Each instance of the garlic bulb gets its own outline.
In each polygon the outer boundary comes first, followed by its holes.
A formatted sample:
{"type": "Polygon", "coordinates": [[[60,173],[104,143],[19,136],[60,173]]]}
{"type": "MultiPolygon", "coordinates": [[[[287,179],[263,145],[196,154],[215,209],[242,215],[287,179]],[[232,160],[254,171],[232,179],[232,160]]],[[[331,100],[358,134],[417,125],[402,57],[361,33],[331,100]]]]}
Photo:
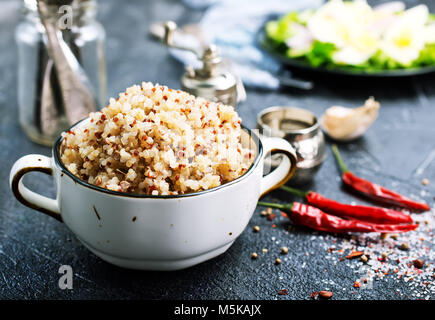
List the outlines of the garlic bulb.
{"type": "Polygon", "coordinates": [[[341,141],[349,141],[360,137],[373,123],[377,118],[380,105],[372,96],[365,103],[364,105],[358,108],[347,108],[339,106],[333,106],[327,109],[320,120],[321,128],[332,138],[341,141]]]}

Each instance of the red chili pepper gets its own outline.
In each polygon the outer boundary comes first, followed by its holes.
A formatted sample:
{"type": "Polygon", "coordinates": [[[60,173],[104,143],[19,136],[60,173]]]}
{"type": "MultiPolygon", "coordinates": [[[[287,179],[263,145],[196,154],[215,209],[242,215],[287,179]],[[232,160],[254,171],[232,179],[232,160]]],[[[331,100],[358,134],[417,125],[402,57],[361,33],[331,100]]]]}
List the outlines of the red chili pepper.
{"type": "Polygon", "coordinates": [[[395,232],[395,233],[411,231],[416,229],[418,225],[414,224],[401,224],[397,225],[383,224],[377,224],[356,220],[348,220],[332,215],[326,213],[317,208],[304,204],[296,202],[289,204],[278,204],[274,203],[258,202],[259,205],[280,209],[288,213],[291,221],[296,224],[308,227],[315,230],[336,233],[359,232],[369,233],[370,232],[377,232],[386,233],[395,232]]]}
{"type": "Polygon", "coordinates": [[[427,211],[431,208],[425,203],[420,203],[409,198],[366,180],[357,176],[348,170],[341,157],[336,145],[332,145],[332,149],[338,164],[342,172],[342,180],[345,185],[363,195],[384,204],[398,206],[415,211],[427,211]]]}
{"type": "Polygon", "coordinates": [[[326,212],[337,216],[380,224],[393,224],[412,223],[413,221],[410,215],[390,209],[378,207],[370,206],[357,205],[343,204],[325,197],[318,193],[311,191],[306,192],[286,186],[282,186],[281,189],[291,193],[305,198],[308,203],[309,204],[326,212]]]}

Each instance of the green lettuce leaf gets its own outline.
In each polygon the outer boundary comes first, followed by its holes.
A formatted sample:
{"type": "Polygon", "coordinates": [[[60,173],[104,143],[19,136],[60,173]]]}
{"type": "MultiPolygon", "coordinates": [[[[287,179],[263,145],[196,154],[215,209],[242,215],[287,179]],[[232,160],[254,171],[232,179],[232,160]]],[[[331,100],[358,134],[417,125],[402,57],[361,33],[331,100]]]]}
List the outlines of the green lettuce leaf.
{"type": "Polygon", "coordinates": [[[305,56],[308,61],[312,66],[316,67],[332,62],[332,55],[335,51],[336,50],[336,46],[334,44],[330,43],[326,43],[318,41],[314,41],[311,51],[308,52],[305,56]]]}
{"type": "Polygon", "coordinates": [[[434,65],[435,63],[435,44],[427,44],[421,52],[418,59],[414,61],[413,66],[421,66],[434,65]]]}
{"type": "Polygon", "coordinates": [[[289,38],[294,35],[294,31],[291,24],[295,22],[299,23],[298,14],[297,12],[291,12],[280,19],[275,21],[270,21],[266,24],[265,28],[267,36],[275,41],[280,43],[285,42],[289,38]]]}
{"type": "Polygon", "coordinates": [[[401,67],[401,64],[397,62],[393,59],[388,57],[386,54],[379,50],[370,58],[366,64],[366,69],[377,70],[384,70],[397,69],[401,67]]]}

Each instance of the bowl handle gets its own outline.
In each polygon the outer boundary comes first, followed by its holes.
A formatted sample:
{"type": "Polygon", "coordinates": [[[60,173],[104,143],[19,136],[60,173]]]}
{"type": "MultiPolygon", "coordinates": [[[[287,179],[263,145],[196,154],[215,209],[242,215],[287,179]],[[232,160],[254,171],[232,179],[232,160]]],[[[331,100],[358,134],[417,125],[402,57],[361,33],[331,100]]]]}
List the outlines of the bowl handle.
{"type": "Polygon", "coordinates": [[[20,202],[29,207],[40,211],[62,222],[60,211],[57,200],[46,197],[32,191],[25,187],[22,181],[23,176],[29,172],[33,171],[37,171],[45,173],[49,175],[53,175],[52,159],[43,155],[31,154],[18,159],[14,164],[10,172],[10,186],[14,195],[20,202]]]}
{"type": "Polygon", "coordinates": [[[263,153],[264,160],[268,155],[279,154],[283,154],[282,160],[280,164],[271,172],[263,177],[261,183],[261,196],[281,186],[287,182],[294,174],[296,169],[297,159],[295,151],[288,141],[277,137],[266,137],[262,136],[262,142],[264,149],[264,155],[263,153]]]}

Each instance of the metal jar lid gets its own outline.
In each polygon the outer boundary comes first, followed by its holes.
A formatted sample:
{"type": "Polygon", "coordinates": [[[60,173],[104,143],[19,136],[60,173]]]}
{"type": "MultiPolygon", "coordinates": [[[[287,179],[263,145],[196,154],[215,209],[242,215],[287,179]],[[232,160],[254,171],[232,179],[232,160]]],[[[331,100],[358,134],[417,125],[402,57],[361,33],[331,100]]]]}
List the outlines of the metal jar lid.
{"type": "Polygon", "coordinates": [[[186,72],[181,79],[182,89],[196,96],[200,96],[213,101],[218,101],[228,105],[236,106],[237,102],[237,81],[233,74],[222,68],[220,66],[222,60],[218,53],[215,45],[211,45],[206,48],[202,57],[203,67],[200,69],[194,69],[190,67],[186,67],[186,72]]]}
{"type": "Polygon", "coordinates": [[[203,45],[199,48],[186,46],[181,40],[180,35],[180,31],[174,21],[168,21],[162,25],[158,24],[153,25],[151,32],[156,38],[161,40],[167,46],[173,48],[192,52],[203,65],[199,68],[195,69],[190,66],[186,67],[186,71],[181,80],[181,86],[183,90],[197,96],[205,98],[211,101],[219,102],[236,107],[238,101],[243,100],[245,93],[242,83],[232,72],[225,61],[223,62],[215,44],[203,45]]]}
{"type": "Polygon", "coordinates": [[[320,128],[319,123],[315,115],[311,112],[305,109],[294,107],[287,107],[275,106],[266,109],[259,113],[257,120],[257,125],[260,130],[262,135],[279,137],[288,141],[295,149],[298,157],[297,168],[295,175],[290,181],[290,184],[298,185],[310,182],[324,161],[326,152],[324,136],[320,128]]]}

